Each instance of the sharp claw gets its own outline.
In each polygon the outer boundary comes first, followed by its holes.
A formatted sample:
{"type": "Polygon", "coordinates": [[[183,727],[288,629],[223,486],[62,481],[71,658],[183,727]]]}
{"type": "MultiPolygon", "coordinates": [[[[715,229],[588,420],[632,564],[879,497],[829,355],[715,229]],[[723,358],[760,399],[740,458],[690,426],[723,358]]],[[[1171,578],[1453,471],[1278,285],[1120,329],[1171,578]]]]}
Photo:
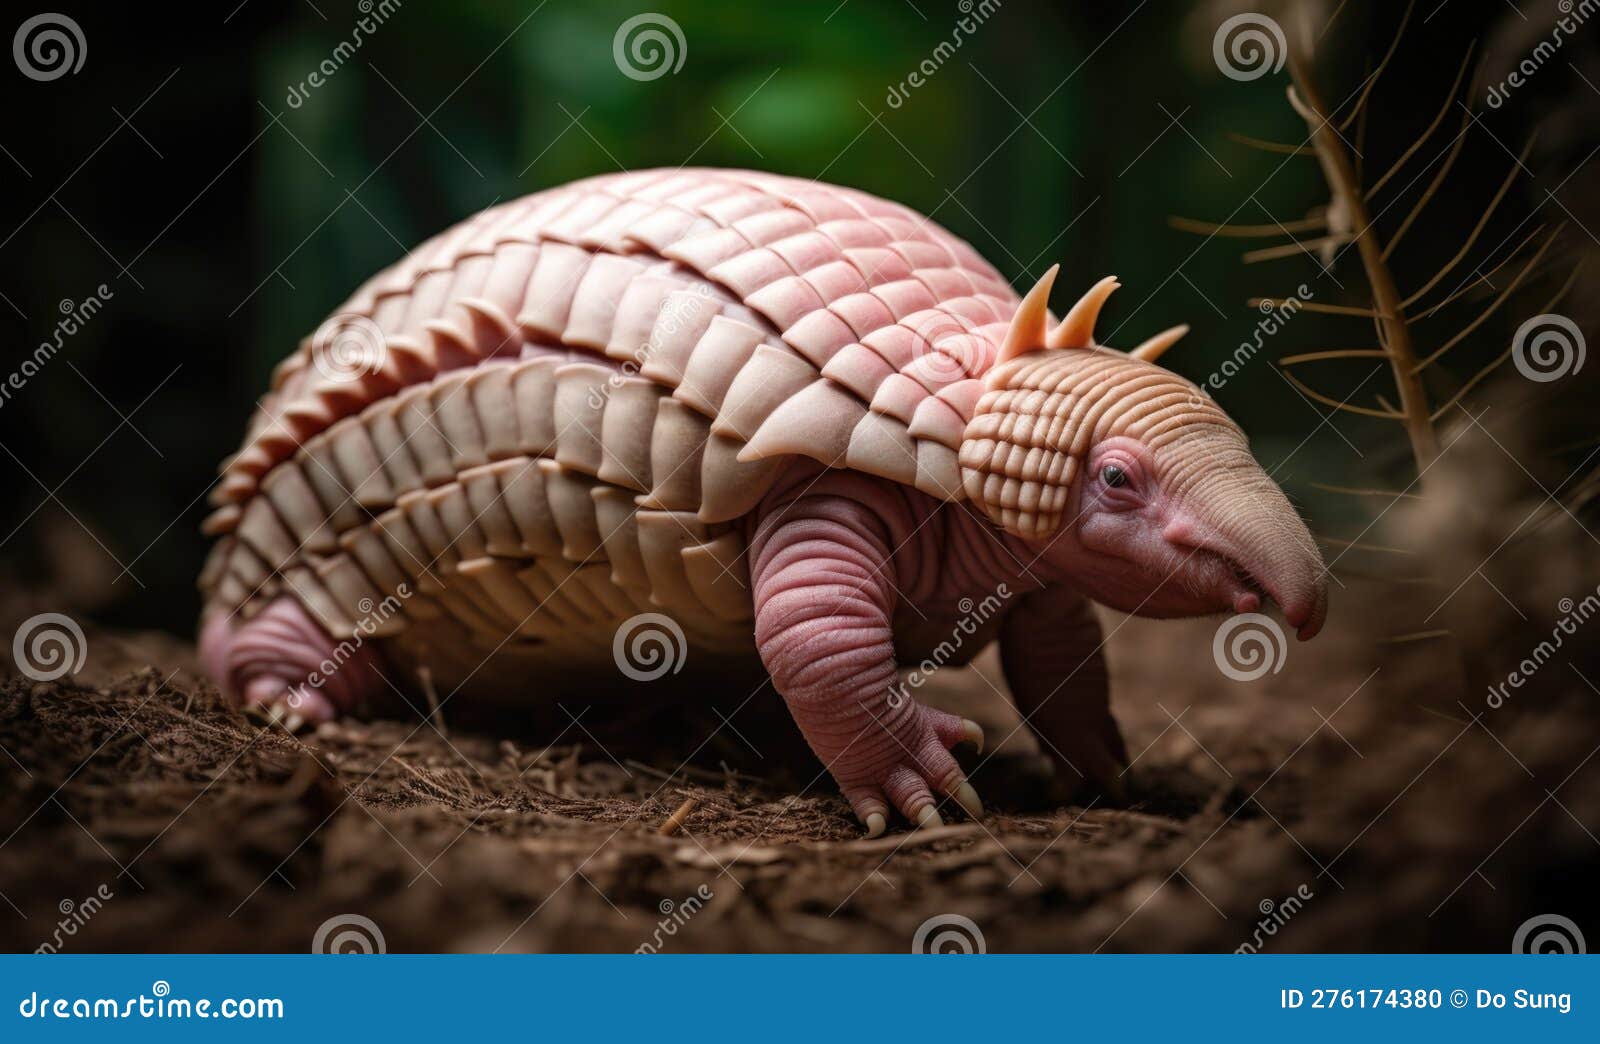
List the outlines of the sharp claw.
{"type": "Polygon", "coordinates": [[[866,839],[874,839],[884,834],[887,826],[887,821],[884,813],[874,812],[868,814],[866,818],[866,839]]]}
{"type": "Polygon", "coordinates": [[[968,782],[963,781],[949,791],[949,795],[962,807],[969,817],[976,821],[982,818],[983,812],[983,805],[974,787],[968,782]]]}
{"type": "Polygon", "coordinates": [[[943,821],[936,809],[931,805],[924,808],[917,816],[917,825],[920,828],[943,826],[943,821]]]}
{"type": "Polygon", "coordinates": [[[984,748],[984,734],[982,728],[975,722],[969,719],[962,719],[962,739],[974,745],[977,753],[981,754],[984,748]]]}

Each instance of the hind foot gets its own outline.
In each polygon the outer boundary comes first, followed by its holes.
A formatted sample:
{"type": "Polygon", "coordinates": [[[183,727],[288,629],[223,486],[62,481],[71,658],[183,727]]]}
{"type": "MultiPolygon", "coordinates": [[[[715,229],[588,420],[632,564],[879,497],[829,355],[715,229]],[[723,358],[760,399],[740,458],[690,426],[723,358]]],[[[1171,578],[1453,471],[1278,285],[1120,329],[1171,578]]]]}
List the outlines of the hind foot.
{"type": "Polygon", "coordinates": [[[297,600],[281,597],[247,622],[215,614],[203,624],[200,644],[202,662],[207,672],[234,705],[263,713],[287,726],[326,721],[352,711],[382,686],[375,652],[359,636],[337,643],[315,622],[297,600]]]}

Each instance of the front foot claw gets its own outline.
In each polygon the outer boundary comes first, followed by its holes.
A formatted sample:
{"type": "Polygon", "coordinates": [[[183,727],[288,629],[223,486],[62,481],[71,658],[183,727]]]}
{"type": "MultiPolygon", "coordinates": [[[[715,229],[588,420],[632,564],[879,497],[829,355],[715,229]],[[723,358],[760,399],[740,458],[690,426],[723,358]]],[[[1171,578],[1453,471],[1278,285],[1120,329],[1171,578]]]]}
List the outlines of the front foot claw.
{"type": "Polygon", "coordinates": [[[982,800],[949,752],[957,743],[968,742],[982,749],[983,732],[975,722],[912,703],[909,712],[891,720],[875,715],[866,721],[859,734],[829,761],[829,767],[865,828],[867,838],[876,838],[886,832],[891,805],[919,829],[944,825],[936,794],[948,799],[975,821],[983,816],[982,800]]]}

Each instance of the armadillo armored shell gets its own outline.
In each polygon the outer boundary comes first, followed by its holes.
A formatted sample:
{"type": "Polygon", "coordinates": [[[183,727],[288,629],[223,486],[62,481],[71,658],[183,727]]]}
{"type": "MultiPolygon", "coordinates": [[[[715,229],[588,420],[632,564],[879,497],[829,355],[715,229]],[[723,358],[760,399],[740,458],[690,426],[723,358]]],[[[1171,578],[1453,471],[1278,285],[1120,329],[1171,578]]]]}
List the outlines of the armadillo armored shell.
{"type": "Polygon", "coordinates": [[[247,621],[278,597],[296,598],[335,641],[361,634],[398,649],[469,644],[484,651],[559,642],[557,657],[601,656],[622,619],[664,611],[700,643],[749,646],[751,609],[743,520],[783,470],[801,458],[869,473],[950,501],[964,497],[957,450],[1016,299],[1008,284],[968,245],[916,212],[858,191],[774,175],[732,170],[660,170],[595,177],[490,208],[431,239],[370,280],[278,366],[239,451],[224,462],[204,531],[217,539],[200,579],[207,612],[247,621]]]}

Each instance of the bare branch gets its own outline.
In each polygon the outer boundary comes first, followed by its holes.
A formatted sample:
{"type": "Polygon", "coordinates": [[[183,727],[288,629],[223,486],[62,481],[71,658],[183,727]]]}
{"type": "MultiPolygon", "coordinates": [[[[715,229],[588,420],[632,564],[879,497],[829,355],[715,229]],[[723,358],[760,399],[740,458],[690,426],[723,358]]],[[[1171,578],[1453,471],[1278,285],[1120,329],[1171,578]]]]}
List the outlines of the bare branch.
{"type": "MultiPolygon", "coordinates": [[[[1518,274],[1475,319],[1434,352],[1419,361],[1415,369],[1419,372],[1441,357],[1474,331],[1497,310],[1524,281],[1528,274],[1555,242],[1565,225],[1554,230],[1537,252],[1532,255],[1518,274]]],[[[1557,301],[1571,284],[1571,278],[1558,296],[1557,301]]],[[[1548,311],[1548,307],[1540,311],[1548,311]]]]}
{"type": "Polygon", "coordinates": [[[1355,109],[1340,125],[1340,130],[1347,130],[1366,104],[1371,93],[1396,51],[1409,21],[1415,5],[1415,0],[1408,0],[1404,14],[1387,51],[1372,74],[1367,80],[1355,105],[1355,109]]]}
{"type": "Polygon", "coordinates": [[[1251,225],[1224,225],[1175,216],[1168,217],[1169,226],[1179,230],[1199,234],[1238,238],[1251,238],[1287,235],[1299,232],[1320,230],[1326,227],[1326,218],[1318,216],[1278,223],[1251,225]]]}
{"type": "MultiPolygon", "coordinates": [[[[1398,409],[1377,410],[1341,404],[1341,408],[1375,417],[1398,420],[1404,423],[1419,475],[1424,474],[1438,453],[1438,443],[1429,414],[1427,392],[1415,370],[1415,357],[1410,328],[1405,320],[1393,274],[1385,263],[1382,248],[1342,139],[1327,124],[1326,110],[1300,56],[1290,50],[1289,63],[1294,86],[1289,91],[1290,102],[1306,120],[1318,158],[1335,200],[1348,208],[1350,227],[1355,230],[1355,244],[1373,296],[1373,309],[1357,313],[1380,317],[1380,342],[1387,351],[1390,368],[1400,400],[1398,409]]],[[[1378,69],[1380,73],[1395,49],[1393,45],[1378,69]]],[[[1412,5],[1408,4],[1401,33],[1410,17],[1412,5]]],[[[1293,374],[1284,369],[1285,378],[1299,386],[1293,374]]]]}
{"type": "Polygon", "coordinates": [[[1341,0],[1324,25],[1317,38],[1318,42],[1323,38],[1332,27],[1346,5],[1347,0],[1341,0]]]}
{"type": "Polygon", "coordinates": [[[1280,371],[1291,384],[1310,398],[1329,407],[1359,415],[1394,420],[1406,420],[1405,415],[1397,410],[1383,411],[1355,405],[1329,397],[1311,388],[1292,374],[1280,367],[1280,371]]]}
{"type": "Polygon", "coordinates": [[[1280,365],[1293,365],[1333,359],[1364,358],[1387,358],[1388,353],[1381,349],[1332,349],[1292,355],[1283,357],[1278,360],[1280,365]]]}
{"type": "Polygon", "coordinates": [[[1471,121],[1471,110],[1465,110],[1461,127],[1444,162],[1430,183],[1406,217],[1383,251],[1382,259],[1387,260],[1427,205],[1435,196],[1463,149],[1471,121]]]}
{"type": "Polygon", "coordinates": [[[1451,102],[1455,97],[1475,49],[1475,41],[1464,56],[1453,83],[1439,111],[1427,128],[1402,154],[1395,162],[1365,193],[1367,199],[1371,199],[1390,179],[1394,177],[1428,140],[1438,127],[1449,110],[1451,102]]]}
{"type": "MultiPolygon", "coordinates": [[[[1459,403],[1469,391],[1505,362],[1515,350],[1514,344],[1470,379],[1445,403],[1436,410],[1432,416],[1434,420],[1459,403]]],[[[1557,304],[1573,285],[1582,266],[1576,266],[1565,283],[1540,311],[1547,312],[1557,304]]]]}
{"type": "MultiPolygon", "coordinates": [[[[1291,302],[1300,310],[1326,314],[1385,318],[1394,318],[1391,316],[1382,315],[1370,309],[1351,306],[1333,305],[1295,299],[1291,302]]],[[[1252,307],[1261,308],[1265,306],[1280,307],[1291,303],[1290,299],[1267,298],[1250,298],[1247,303],[1252,307]]]]}
{"type": "Polygon", "coordinates": [[[1421,314],[1419,318],[1428,319],[1464,294],[1468,293],[1480,283],[1486,284],[1493,290],[1492,278],[1503,268],[1510,264],[1533,239],[1545,230],[1546,225],[1539,225],[1533,230],[1509,252],[1505,259],[1498,263],[1486,273],[1480,274],[1478,278],[1469,282],[1421,314]]]}
{"type": "Polygon", "coordinates": [[[1229,132],[1227,136],[1236,143],[1267,152],[1290,155],[1314,155],[1314,151],[1307,144],[1296,145],[1265,140],[1237,133],[1229,132]]]}
{"type": "Polygon", "coordinates": [[[1402,309],[1407,308],[1427,293],[1455,267],[1468,253],[1502,201],[1531,150],[1538,135],[1533,135],[1524,148],[1493,198],[1459,251],[1421,288],[1400,303],[1402,309]]]}
{"type": "Polygon", "coordinates": [[[1308,240],[1295,240],[1290,243],[1249,251],[1242,255],[1243,262],[1247,264],[1280,259],[1295,256],[1302,253],[1311,254],[1313,248],[1325,245],[1339,245],[1352,241],[1348,234],[1331,234],[1308,240]]]}

